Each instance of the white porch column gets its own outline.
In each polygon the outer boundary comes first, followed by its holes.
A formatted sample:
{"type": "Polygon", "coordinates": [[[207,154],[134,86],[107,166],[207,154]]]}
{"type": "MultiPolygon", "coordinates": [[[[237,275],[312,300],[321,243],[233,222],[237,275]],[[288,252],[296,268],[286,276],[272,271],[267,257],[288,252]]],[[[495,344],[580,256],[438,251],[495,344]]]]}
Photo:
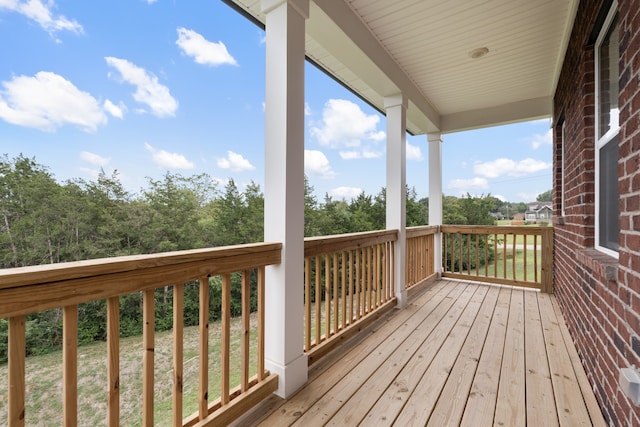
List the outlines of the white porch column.
{"type": "MultiPolygon", "coordinates": [[[[442,225],[443,216],[442,209],[442,199],[443,195],[442,188],[442,137],[440,133],[427,134],[429,149],[429,217],[428,219],[429,225],[442,225]]],[[[442,234],[439,233],[434,236],[434,268],[439,277],[442,273],[442,234]]]]}
{"type": "Polygon", "coordinates": [[[398,307],[403,307],[407,304],[406,279],[406,116],[407,100],[404,95],[400,94],[394,96],[386,97],[384,103],[387,120],[387,162],[386,195],[386,229],[395,229],[399,231],[395,249],[395,273],[394,277],[395,287],[395,292],[398,302],[398,307]]]}
{"type": "Polygon", "coordinates": [[[265,364],[267,369],[279,375],[279,387],[276,393],[285,399],[307,382],[308,372],[307,356],[303,352],[304,256],[304,71],[305,49],[305,22],[309,15],[309,0],[262,0],[262,10],[266,15],[266,84],[265,113],[265,196],[264,237],[266,242],[283,242],[281,265],[267,267],[266,275],[266,311],[265,364]]]}

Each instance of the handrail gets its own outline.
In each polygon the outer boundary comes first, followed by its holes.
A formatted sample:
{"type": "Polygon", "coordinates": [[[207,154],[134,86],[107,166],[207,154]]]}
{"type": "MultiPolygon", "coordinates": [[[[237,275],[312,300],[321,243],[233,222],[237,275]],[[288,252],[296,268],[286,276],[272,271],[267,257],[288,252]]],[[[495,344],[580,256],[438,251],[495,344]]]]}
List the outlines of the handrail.
{"type": "Polygon", "coordinates": [[[488,226],[442,225],[443,277],[466,279],[539,289],[543,292],[553,293],[553,227],[517,226],[488,226]]]}
{"type": "Polygon", "coordinates": [[[280,263],[282,243],[260,243],[217,248],[124,257],[0,270],[0,318],[9,318],[9,350],[8,425],[22,426],[29,415],[25,408],[26,315],[49,309],[63,309],[63,417],[66,425],[77,425],[77,348],[78,304],[100,300],[107,300],[108,383],[105,399],[108,403],[106,418],[109,425],[119,425],[119,398],[120,382],[119,359],[120,312],[119,296],[142,291],[143,331],[143,359],[142,416],[144,425],[153,425],[154,407],[154,323],[155,289],[172,286],[174,313],[173,327],[175,344],[173,351],[173,400],[174,424],[188,426],[217,417],[228,421],[243,411],[236,403],[244,397],[256,400],[256,395],[267,396],[277,388],[278,378],[264,369],[264,314],[265,266],[280,263]],[[198,413],[186,418],[182,418],[183,368],[183,343],[184,283],[199,281],[200,293],[200,331],[198,413]],[[214,275],[221,277],[222,299],[222,385],[219,399],[209,403],[208,365],[209,351],[209,303],[210,281],[214,275]],[[241,378],[238,388],[229,382],[230,334],[230,291],[232,287],[232,274],[240,275],[242,299],[241,378]],[[250,379],[249,352],[250,280],[256,283],[258,304],[257,358],[256,375],[250,379]]]}
{"type": "Polygon", "coordinates": [[[305,333],[304,349],[311,364],[334,347],[336,343],[360,330],[362,326],[371,321],[394,306],[395,300],[393,283],[394,249],[398,234],[396,230],[379,231],[307,238],[305,242],[305,333]]]}

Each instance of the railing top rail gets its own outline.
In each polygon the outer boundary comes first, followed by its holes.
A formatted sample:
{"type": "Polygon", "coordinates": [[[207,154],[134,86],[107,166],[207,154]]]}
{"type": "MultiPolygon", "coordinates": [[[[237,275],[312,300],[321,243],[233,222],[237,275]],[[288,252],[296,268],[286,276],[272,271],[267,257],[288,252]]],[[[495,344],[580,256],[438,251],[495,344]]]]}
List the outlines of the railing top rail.
{"type": "Polygon", "coordinates": [[[398,230],[383,230],[378,231],[355,233],[327,236],[322,236],[305,238],[305,257],[313,256],[328,253],[345,250],[350,250],[382,243],[396,241],[398,234],[398,230]]]}
{"type": "Polygon", "coordinates": [[[219,274],[236,270],[239,259],[245,264],[240,268],[252,268],[264,265],[279,263],[279,253],[282,247],[282,243],[257,243],[249,244],[160,253],[106,258],[6,269],[0,270],[0,289],[12,288],[35,285],[122,273],[174,266],[205,262],[213,266],[211,273],[219,274]],[[263,257],[259,255],[278,252],[278,261],[271,257],[263,257]],[[222,267],[228,264],[228,268],[222,267]]]}
{"type": "Polygon", "coordinates": [[[497,226],[461,225],[441,225],[441,231],[445,233],[460,233],[483,234],[516,234],[541,235],[554,231],[552,227],[534,226],[497,226]]]}
{"type": "Polygon", "coordinates": [[[440,231],[440,227],[435,225],[429,226],[422,226],[406,227],[406,237],[409,238],[424,236],[429,235],[435,235],[440,231]]]}
{"type": "Polygon", "coordinates": [[[199,278],[251,269],[281,262],[281,243],[260,243],[252,244],[147,255],[131,256],[1,270],[0,275],[0,318],[15,316],[98,300],[173,284],[182,283],[199,278]]]}

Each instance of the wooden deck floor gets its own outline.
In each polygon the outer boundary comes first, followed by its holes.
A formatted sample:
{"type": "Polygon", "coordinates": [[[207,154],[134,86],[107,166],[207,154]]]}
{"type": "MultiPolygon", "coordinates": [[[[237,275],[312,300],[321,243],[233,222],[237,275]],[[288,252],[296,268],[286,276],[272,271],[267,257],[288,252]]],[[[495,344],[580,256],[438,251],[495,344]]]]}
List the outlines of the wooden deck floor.
{"type": "Polygon", "coordinates": [[[310,381],[303,389],[286,401],[273,397],[238,423],[244,425],[299,425],[307,427],[321,425],[355,426],[416,425],[441,426],[568,426],[587,425],[601,426],[605,424],[553,296],[535,291],[440,279],[411,300],[406,309],[393,311],[359,337],[318,362],[310,369],[310,381]]]}

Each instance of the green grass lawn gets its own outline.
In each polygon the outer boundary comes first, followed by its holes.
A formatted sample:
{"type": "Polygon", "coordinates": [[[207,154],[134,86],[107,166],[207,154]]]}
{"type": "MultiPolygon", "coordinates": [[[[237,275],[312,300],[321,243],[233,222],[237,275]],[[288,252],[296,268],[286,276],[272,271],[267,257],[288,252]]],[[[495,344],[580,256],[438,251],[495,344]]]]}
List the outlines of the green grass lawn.
{"type": "MultiPolygon", "coordinates": [[[[490,262],[486,269],[484,265],[479,268],[478,275],[485,275],[485,271],[488,277],[494,277],[505,278],[505,272],[504,255],[499,246],[496,258],[497,262],[490,262]]],[[[525,280],[525,258],[523,249],[517,249],[515,255],[516,259],[515,268],[515,280],[525,280]]],[[[526,281],[534,281],[535,277],[534,262],[535,257],[533,249],[526,250],[526,281]]],[[[513,257],[511,247],[508,245],[506,264],[506,279],[514,279],[513,257]]],[[[541,277],[541,250],[537,250],[537,255],[537,277],[539,281],[541,277]]],[[[470,273],[472,276],[476,276],[476,271],[474,268],[470,273]]]]}
{"type": "MultiPolygon", "coordinates": [[[[58,351],[45,355],[28,357],[26,361],[26,424],[41,426],[62,426],[62,352],[58,351]]],[[[106,425],[107,388],[106,343],[99,342],[79,347],[78,358],[78,413],[79,425],[88,426],[106,425]]],[[[121,338],[120,347],[120,424],[124,426],[140,426],[142,409],[142,337],[121,338]]],[[[172,412],[173,344],[172,332],[156,333],[155,358],[155,424],[160,426],[171,425],[172,412]]],[[[184,385],[183,414],[187,417],[198,410],[198,349],[199,335],[197,326],[184,329],[184,385]]],[[[220,396],[220,322],[212,322],[210,326],[209,345],[209,402],[213,401],[220,396]]],[[[232,319],[230,384],[239,385],[241,372],[240,341],[242,334],[241,318],[232,319]]],[[[7,425],[7,389],[8,367],[5,363],[0,368],[0,425],[7,425]]],[[[251,327],[250,376],[255,374],[257,356],[255,334],[257,323],[256,317],[252,314],[251,327]]]]}

